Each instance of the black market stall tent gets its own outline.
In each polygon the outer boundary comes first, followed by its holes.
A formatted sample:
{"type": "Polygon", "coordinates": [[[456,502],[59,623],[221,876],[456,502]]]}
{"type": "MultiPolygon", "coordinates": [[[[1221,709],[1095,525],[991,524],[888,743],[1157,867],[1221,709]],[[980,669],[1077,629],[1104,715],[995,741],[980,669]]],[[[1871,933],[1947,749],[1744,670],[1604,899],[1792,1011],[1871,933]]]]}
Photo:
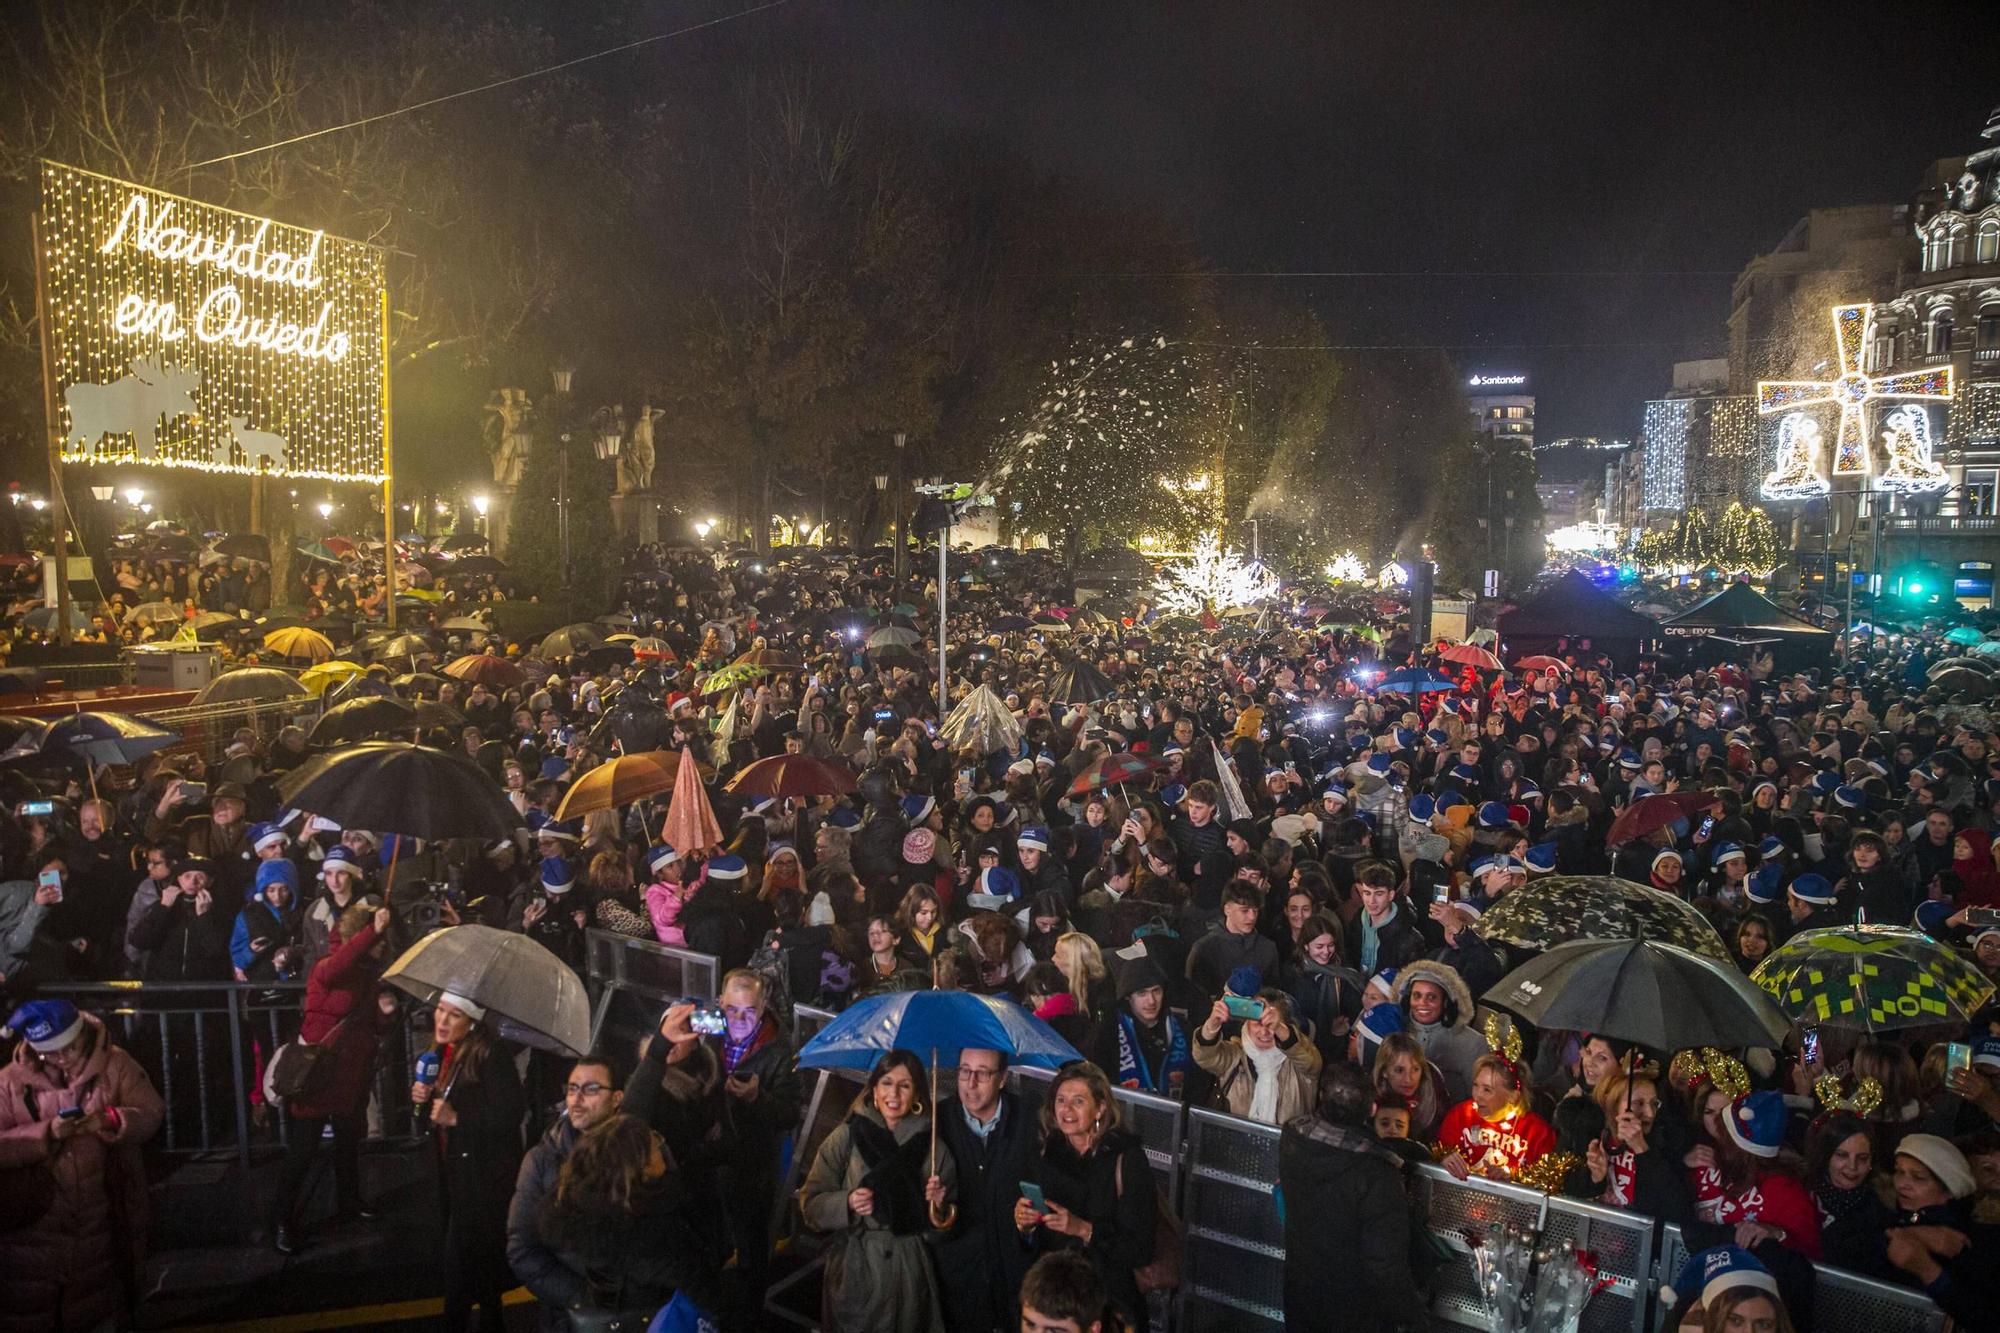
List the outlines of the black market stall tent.
{"type": "Polygon", "coordinates": [[[1561,656],[1574,650],[1601,653],[1619,665],[1631,667],[1648,644],[1660,638],[1660,626],[1651,618],[1624,605],[1579,572],[1568,571],[1519,606],[1498,616],[1497,627],[1505,648],[1503,659],[1510,663],[1522,657],[1540,654],[1561,656]]]}
{"type": "Polygon", "coordinates": [[[1783,609],[1746,583],[1734,581],[1690,609],[1661,623],[1661,633],[1671,642],[1688,650],[1690,658],[1703,664],[1726,661],[1745,662],[1760,648],[1768,649],[1779,671],[1796,671],[1822,665],[1835,644],[1835,634],[1783,609]]]}

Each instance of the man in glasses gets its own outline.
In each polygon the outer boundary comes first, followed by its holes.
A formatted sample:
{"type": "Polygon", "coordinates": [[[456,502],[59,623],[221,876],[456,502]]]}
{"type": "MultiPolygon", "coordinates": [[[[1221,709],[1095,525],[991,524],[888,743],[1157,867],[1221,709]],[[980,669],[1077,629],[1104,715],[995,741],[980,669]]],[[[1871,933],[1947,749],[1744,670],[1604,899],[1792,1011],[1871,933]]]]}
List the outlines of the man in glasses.
{"type": "Polygon", "coordinates": [[[749,969],[733,969],[722,976],[719,998],[723,1031],[703,1036],[693,1030],[695,1003],[676,1004],[667,1010],[657,1036],[649,1040],[626,1090],[626,1113],[640,1118],[662,1136],[697,1195],[707,1195],[725,1216],[728,1244],[736,1253],[737,1298],[760,1310],[769,1267],[770,1225],[775,1212],[783,1138],[797,1126],[801,1110],[801,1082],[785,1027],[769,1009],[763,975],[749,969]]]}
{"type": "Polygon", "coordinates": [[[1037,1151],[1037,1127],[1008,1086],[1008,1056],[996,1050],[969,1048],[959,1052],[955,1097],[943,1099],[937,1111],[938,1133],[960,1171],[956,1224],[938,1243],[938,1270],[950,1327],[963,1333],[984,1333],[1013,1328],[1013,1295],[1018,1292],[1032,1257],[1019,1242],[1013,1226],[1013,1207],[1037,1151]]]}
{"type": "Polygon", "coordinates": [[[543,1240],[540,1229],[543,1207],[553,1201],[561,1168],[587,1130],[619,1113],[624,1097],[609,1057],[592,1053],[579,1060],[567,1074],[564,1109],[522,1161],[508,1215],[506,1255],[515,1276],[534,1294],[541,1306],[541,1329],[556,1330],[569,1328],[566,1311],[584,1301],[591,1293],[585,1276],[565,1263],[562,1254],[543,1240]]]}

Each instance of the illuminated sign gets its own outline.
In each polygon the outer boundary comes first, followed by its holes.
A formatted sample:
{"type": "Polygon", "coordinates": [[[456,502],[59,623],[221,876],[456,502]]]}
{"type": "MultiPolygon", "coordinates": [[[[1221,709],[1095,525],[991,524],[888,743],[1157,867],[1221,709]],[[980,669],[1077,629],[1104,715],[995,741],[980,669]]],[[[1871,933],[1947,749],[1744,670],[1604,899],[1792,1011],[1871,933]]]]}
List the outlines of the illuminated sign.
{"type": "Polygon", "coordinates": [[[1473,375],[1468,382],[1473,387],[1493,387],[1524,386],[1527,380],[1527,375],[1473,375]]]}
{"type": "Polygon", "coordinates": [[[384,256],[377,248],[52,163],[42,164],[41,232],[51,360],[65,462],[139,464],[377,483],[383,478],[385,433],[384,256]]]}
{"type": "MultiPolygon", "coordinates": [[[[1837,434],[1831,445],[1831,476],[1866,476],[1875,471],[1864,420],[1870,403],[1880,400],[1943,402],[1953,396],[1953,375],[1950,366],[1936,366],[1892,375],[1870,376],[1863,369],[1863,354],[1873,322],[1871,303],[1838,306],[1831,309],[1840,375],[1830,380],[1759,382],[1756,393],[1760,415],[1780,415],[1777,468],[1765,478],[1761,492],[1768,499],[1798,499],[1828,493],[1831,484],[1820,425],[1804,410],[1832,405],[1839,409],[1837,434]]],[[[1873,484],[1878,489],[1910,494],[1941,490],[1949,485],[1949,476],[1932,460],[1928,414],[1920,407],[1913,406],[1890,413],[1883,436],[1889,464],[1873,484]]]]}

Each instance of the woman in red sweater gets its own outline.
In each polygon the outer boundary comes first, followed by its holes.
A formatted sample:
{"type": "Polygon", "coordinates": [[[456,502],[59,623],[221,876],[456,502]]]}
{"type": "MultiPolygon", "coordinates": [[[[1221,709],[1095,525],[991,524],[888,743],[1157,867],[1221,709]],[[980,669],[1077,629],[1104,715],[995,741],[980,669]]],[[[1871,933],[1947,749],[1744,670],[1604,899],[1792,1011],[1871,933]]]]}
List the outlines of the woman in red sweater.
{"type": "Polygon", "coordinates": [[[377,1045],[394,1021],[398,1006],[394,994],[378,984],[386,959],[390,913],[377,898],[360,898],[338,916],[330,937],[331,951],[309,972],[299,1041],[324,1047],[309,1088],[288,1102],[289,1138],[272,1219],[273,1245],[281,1254],[296,1252],[295,1214],[301,1189],[327,1124],[332,1124],[337,1205],[336,1220],[364,1220],[371,1215],[361,1201],[358,1158],[377,1045]]]}
{"type": "Polygon", "coordinates": [[[1494,1179],[1509,1179],[1553,1149],[1556,1140],[1551,1126],[1527,1108],[1527,1094],[1519,1066],[1502,1055],[1493,1052],[1478,1058],[1473,1067],[1472,1096],[1447,1112],[1440,1130],[1438,1147],[1444,1168],[1458,1180],[1475,1174],[1494,1179]]]}
{"type": "Polygon", "coordinates": [[[1817,1262],[1822,1252],[1818,1210],[1805,1184],[1799,1163],[1783,1154],[1787,1114],[1781,1093],[1761,1090],[1735,1099],[1722,1116],[1724,1132],[1706,1153],[1700,1147],[1690,1153],[1690,1185],[1696,1209],[1703,1221],[1733,1228],[1735,1244],[1751,1250],[1761,1241],[1772,1240],[1817,1262]]]}

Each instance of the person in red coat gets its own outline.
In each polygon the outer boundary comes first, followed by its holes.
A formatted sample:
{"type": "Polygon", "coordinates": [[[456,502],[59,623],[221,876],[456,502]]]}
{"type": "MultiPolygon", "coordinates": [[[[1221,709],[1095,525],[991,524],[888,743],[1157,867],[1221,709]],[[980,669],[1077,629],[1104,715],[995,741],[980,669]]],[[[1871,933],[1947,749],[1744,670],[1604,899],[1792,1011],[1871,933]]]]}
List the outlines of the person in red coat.
{"type": "Polygon", "coordinates": [[[1527,1108],[1527,1094],[1518,1065],[1503,1056],[1490,1054],[1480,1057],[1473,1066],[1472,1096],[1448,1112],[1440,1129],[1438,1146],[1444,1168],[1458,1180],[1474,1174],[1501,1180],[1510,1179],[1555,1148],[1553,1128],[1527,1108]]]}
{"type": "Polygon", "coordinates": [[[379,1038],[393,1025],[397,1011],[396,997],[378,982],[386,960],[390,912],[376,898],[362,898],[342,910],[330,934],[330,951],[309,972],[299,1041],[325,1047],[308,1088],[288,1102],[289,1140],[272,1217],[272,1242],[279,1253],[292,1254],[298,1249],[297,1211],[301,1190],[327,1125],[332,1125],[337,1206],[335,1220],[365,1220],[371,1216],[360,1197],[359,1150],[379,1038]]]}

